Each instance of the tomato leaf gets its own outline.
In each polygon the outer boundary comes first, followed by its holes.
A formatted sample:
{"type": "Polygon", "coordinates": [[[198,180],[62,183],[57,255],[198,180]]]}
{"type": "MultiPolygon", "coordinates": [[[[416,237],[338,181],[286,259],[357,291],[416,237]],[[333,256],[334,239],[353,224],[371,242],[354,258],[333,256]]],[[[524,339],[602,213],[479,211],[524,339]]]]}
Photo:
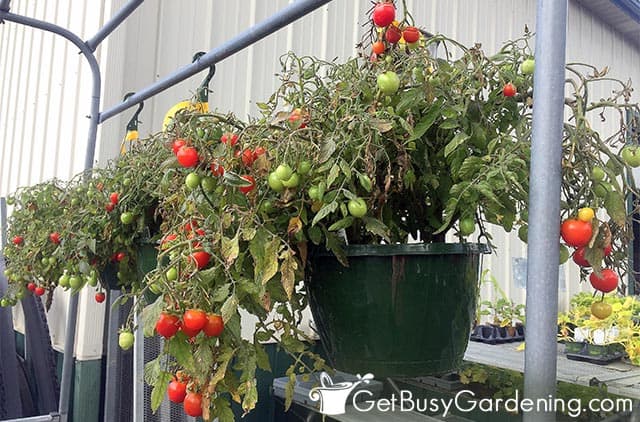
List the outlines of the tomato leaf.
{"type": "Polygon", "coordinates": [[[271,371],[270,360],[269,362],[269,357],[264,348],[260,343],[255,342],[254,347],[256,351],[256,361],[257,367],[265,371],[271,371]]]}
{"type": "Polygon", "coordinates": [[[225,324],[230,320],[232,316],[236,313],[238,305],[238,301],[235,295],[233,294],[229,296],[221,308],[221,315],[225,324]]]}
{"type": "Polygon", "coordinates": [[[389,243],[389,229],[381,220],[374,218],[365,216],[362,219],[365,223],[366,230],[382,238],[389,243]]]}
{"type": "Polygon", "coordinates": [[[318,212],[314,217],[312,221],[312,226],[313,226],[324,218],[338,209],[338,203],[336,202],[331,202],[331,203],[324,205],[318,212]]]}
{"type": "MultiPolygon", "coordinates": [[[[294,390],[296,383],[296,378],[295,371],[290,371],[292,372],[287,371],[289,379],[285,388],[285,412],[289,409],[293,401],[294,390]]],[[[293,365],[290,369],[293,368],[295,369],[293,365]]]]}
{"type": "Polygon", "coordinates": [[[215,302],[222,302],[226,300],[229,296],[229,295],[231,288],[231,283],[226,283],[216,288],[212,296],[212,300],[215,302]]]}
{"type": "Polygon", "coordinates": [[[246,382],[246,390],[244,398],[242,402],[242,407],[244,411],[244,416],[249,412],[255,408],[258,398],[257,383],[255,378],[246,382]]]}
{"type": "Polygon", "coordinates": [[[336,231],[342,229],[344,229],[350,227],[353,223],[355,219],[351,216],[347,216],[331,225],[328,229],[330,231],[336,231]]]}
{"type": "Polygon", "coordinates": [[[212,416],[214,419],[217,418],[219,422],[235,422],[235,417],[231,408],[229,400],[223,396],[219,396],[214,400],[213,405],[213,409],[212,416]]]}
{"type": "Polygon", "coordinates": [[[336,149],[336,144],[332,137],[325,137],[320,147],[319,163],[325,163],[329,158],[331,158],[336,149]]]}
{"type": "Polygon", "coordinates": [[[289,300],[291,299],[294,290],[296,278],[295,276],[298,265],[296,260],[295,260],[293,251],[290,249],[286,249],[281,255],[282,262],[280,267],[281,271],[281,282],[289,300]]]}
{"type": "Polygon", "coordinates": [[[190,371],[194,371],[194,361],[190,344],[186,341],[183,333],[179,333],[179,334],[165,341],[165,348],[166,352],[175,358],[179,365],[190,371]]]}
{"type": "Polygon", "coordinates": [[[444,152],[444,156],[447,157],[452,153],[457,150],[457,148],[465,142],[470,136],[464,132],[458,132],[453,138],[445,147],[444,152]]]}
{"type": "Polygon", "coordinates": [[[277,273],[278,267],[278,262],[277,257],[280,246],[280,242],[279,238],[271,236],[264,228],[257,231],[256,235],[251,241],[249,245],[249,249],[254,261],[255,269],[254,271],[256,284],[264,285],[277,273]]]}
{"type": "Polygon", "coordinates": [[[338,177],[340,173],[340,168],[338,164],[334,164],[331,168],[327,177],[327,187],[331,187],[331,186],[335,181],[338,177]]]}
{"type": "Polygon", "coordinates": [[[157,321],[164,307],[164,300],[162,296],[159,296],[154,303],[150,304],[143,308],[141,317],[143,326],[143,333],[145,337],[150,337],[154,335],[156,321],[157,321]]]}
{"type": "Polygon", "coordinates": [[[235,237],[231,239],[224,237],[222,239],[221,253],[227,265],[231,265],[235,260],[238,256],[239,252],[239,242],[238,235],[237,232],[235,237]]]}
{"type": "Polygon", "coordinates": [[[154,413],[158,409],[164,398],[169,383],[172,379],[172,374],[165,372],[161,372],[155,384],[151,393],[151,408],[154,413]]]}
{"type": "Polygon", "coordinates": [[[609,215],[614,222],[618,225],[624,227],[626,220],[626,209],[624,199],[620,194],[614,191],[612,191],[607,194],[604,205],[609,215]]]}

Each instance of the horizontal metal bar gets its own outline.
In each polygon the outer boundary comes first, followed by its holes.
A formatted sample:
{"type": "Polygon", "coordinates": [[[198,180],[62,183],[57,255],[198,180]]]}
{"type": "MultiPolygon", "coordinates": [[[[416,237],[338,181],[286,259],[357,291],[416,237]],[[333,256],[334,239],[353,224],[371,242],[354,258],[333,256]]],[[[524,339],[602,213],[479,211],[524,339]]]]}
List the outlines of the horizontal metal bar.
{"type": "Polygon", "coordinates": [[[248,29],[237,36],[205,54],[197,61],[180,69],[161,80],[147,87],[140,90],[123,102],[105,111],[100,114],[100,124],[119,113],[169,88],[210,66],[219,62],[245,48],[320,7],[330,2],[332,0],[298,0],[261,22],[248,29]]]}
{"type": "Polygon", "coordinates": [[[92,52],[95,51],[99,44],[121,24],[130,15],[142,4],[144,0],[130,0],[101,28],[98,31],[93,37],[86,41],[86,44],[92,52]]]}
{"type": "Polygon", "coordinates": [[[6,420],[3,422],[56,422],[60,420],[60,416],[56,413],[52,413],[48,415],[44,415],[22,418],[6,420]]]}

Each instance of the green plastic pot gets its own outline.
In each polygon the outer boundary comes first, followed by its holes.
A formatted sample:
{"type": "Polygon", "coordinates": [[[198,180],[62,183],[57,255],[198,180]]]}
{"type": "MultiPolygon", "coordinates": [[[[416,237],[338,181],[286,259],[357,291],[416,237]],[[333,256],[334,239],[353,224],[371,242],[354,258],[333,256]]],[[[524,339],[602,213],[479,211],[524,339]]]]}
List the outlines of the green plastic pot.
{"type": "Polygon", "coordinates": [[[311,308],[320,337],[331,364],[337,369],[352,373],[372,373],[377,377],[412,377],[444,373],[458,368],[461,364],[467,345],[476,307],[480,254],[490,252],[484,244],[434,244],[363,245],[347,247],[348,267],[342,266],[331,254],[314,251],[310,255],[305,282],[308,290],[311,308]]]}

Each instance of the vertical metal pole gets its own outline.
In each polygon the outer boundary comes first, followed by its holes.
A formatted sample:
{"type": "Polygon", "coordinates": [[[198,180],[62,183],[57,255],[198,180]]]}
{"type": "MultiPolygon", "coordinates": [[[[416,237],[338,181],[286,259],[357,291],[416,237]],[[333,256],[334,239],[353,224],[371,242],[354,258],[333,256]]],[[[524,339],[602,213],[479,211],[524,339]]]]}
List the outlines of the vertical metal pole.
{"type": "Polygon", "coordinates": [[[104,409],[104,421],[109,422],[118,420],[119,414],[118,410],[121,403],[118,396],[118,341],[119,313],[117,309],[113,307],[114,303],[121,297],[121,290],[111,290],[107,292],[107,303],[110,305],[106,307],[104,338],[106,339],[106,367],[105,382],[104,409]]]}
{"type": "MultiPolygon", "coordinates": [[[[144,402],[144,336],[142,319],[138,315],[134,315],[134,320],[137,327],[135,331],[135,339],[133,353],[133,422],[144,422],[144,413],[145,409],[144,402]]],[[[134,302],[134,308],[136,305],[134,302]]]]}
{"type": "MultiPolygon", "coordinates": [[[[7,205],[5,197],[0,197],[0,245],[3,249],[7,242],[7,205]]],[[[1,250],[0,253],[1,256],[1,250]]]]}
{"type": "MultiPolygon", "coordinates": [[[[10,9],[10,0],[0,0],[0,11],[8,12],[10,9]]],[[[1,18],[0,21],[1,22],[2,22],[1,18]]]]}
{"type": "MultiPolygon", "coordinates": [[[[547,399],[556,394],[557,348],[557,326],[559,247],[561,166],[564,95],[567,11],[568,5],[567,0],[538,0],[537,4],[534,84],[535,100],[533,120],[529,206],[530,226],[529,234],[526,307],[527,323],[527,346],[525,352],[525,373],[524,394],[526,398],[535,400],[540,398],[547,399]]],[[[533,411],[524,413],[523,422],[555,421],[555,412],[545,412],[543,408],[534,407],[533,411]]]]}

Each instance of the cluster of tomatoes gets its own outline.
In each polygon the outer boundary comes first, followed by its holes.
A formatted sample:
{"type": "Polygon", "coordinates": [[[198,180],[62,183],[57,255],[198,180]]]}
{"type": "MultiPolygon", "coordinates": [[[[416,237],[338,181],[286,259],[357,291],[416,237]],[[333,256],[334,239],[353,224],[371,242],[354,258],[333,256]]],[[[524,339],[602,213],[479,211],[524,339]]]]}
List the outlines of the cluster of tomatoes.
{"type": "MultiPolygon", "coordinates": [[[[421,31],[413,25],[403,25],[396,21],[396,9],[392,1],[387,0],[376,3],[371,16],[372,21],[378,30],[378,36],[371,46],[371,60],[375,61],[381,56],[388,52],[397,45],[402,45],[411,50],[419,47],[420,41],[422,37],[421,31]]],[[[400,80],[397,74],[392,71],[387,71],[378,75],[377,84],[380,91],[385,95],[393,95],[399,88],[400,84],[400,80]]],[[[535,61],[530,58],[523,61],[520,65],[520,72],[524,75],[533,75],[535,67],[535,61]]],[[[502,93],[505,97],[514,97],[517,93],[517,86],[512,82],[508,82],[503,86],[502,93]]]]}
{"type": "MultiPolygon", "coordinates": [[[[593,237],[593,227],[592,223],[595,217],[595,212],[592,208],[586,207],[580,209],[576,217],[567,219],[562,222],[561,229],[561,236],[563,240],[567,245],[576,248],[572,256],[574,262],[582,268],[588,268],[592,266],[585,256],[593,237]]],[[[590,274],[589,279],[591,284],[594,289],[604,294],[616,290],[618,286],[619,279],[615,271],[609,268],[603,268],[599,272],[594,271],[590,274]]],[[[612,311],[611,306],[603,301],[599,301],[592,305],[592,314],[599,319],[603,319],[609,316],[612,311]]],[[[602,248],[602,256],[607,256],[611,254],[612,248],[610,241],[607,241],[602,248]]]]}

